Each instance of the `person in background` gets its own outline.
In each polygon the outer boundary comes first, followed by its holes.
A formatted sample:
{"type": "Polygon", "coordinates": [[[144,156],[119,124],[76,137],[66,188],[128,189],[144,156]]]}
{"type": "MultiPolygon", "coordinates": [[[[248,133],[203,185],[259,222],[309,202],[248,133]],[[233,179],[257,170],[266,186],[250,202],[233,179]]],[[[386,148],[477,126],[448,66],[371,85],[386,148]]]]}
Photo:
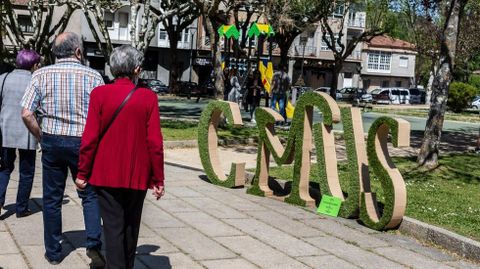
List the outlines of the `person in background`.
{"type": "Polygon", "coordinates": [[[228,101],[238,103],[240,98],[241,92],[241,86],[239,82],[239,80],[237,76],[237,70],[234,68],[233,67],[230,71],[229,78],[231,89],[228,95],[228,101]]]}
{"type": "MultiPolygon", "coordinates": [[[[223,71],[224,87],[224,96],[223,100],[226,101],[228,101],[228,96],[232,88],[231,84],[230,83],[229,69],[227,68],[226,67],[223,71]]],[[[214,78],[213,81],[215,81],[214,78]]],[[[213,75],[212,77],[214,77],[213,75]]]]}
{"type": "Polygon", "coordinates": [[[160,125],[160,119],[157,96],[154,92],[145,88],[140,88],[135,85],[141,70],[144,55],[130,45],[123,45],[114,49],[110,59],[110,67],[115,80],[113,84],[97,87],[92,92],[86,127],[82,139],[79,162],[79,171],[76,182],[78,188],[83,189],[94,186],[98,196],[104,228],[106,251],[106,267],[118,269],[123,268],[133,268],[144,200],[149,187],[153,189],[153,194],[158,200],[164,195],[164,165],[163,142],[160,125]]]}
{"type": "Polygon", "coordinates": [[[271,108],[277,111],[284,117],[285,121],[287,120],[285,106],[286,106],[287,96],[288,90],[289,92],[291,82],[286,69],[285,65],[280,65],[279,68],[280,70],[275,73],[272,80],[271,103],[271,108]],[[279,109],[277,110],[276,107],[277,101],[279,109]]]}
{"type": "Polygon", "coordinates": [[[255,122],[254,115],[255,109],[260,106],[260,102],[262,93],[264,89],[263,83],[261,79],[261,75],[259,71],[255,70],[252,75],[251,74],[248,78],[247,85],[247,103],[249,107],[250,111],[251,121],[255,122]]]}
{"type": "MultiPolygon", "coordinates": [[[[43,209],[45,257],[50,264],[56,265],[62,261],[62,220],[61,209],[69,169],[74,180],[77,176],[78,168],[78,155],[81,139],[84,129],[90,97],[90,93],[94,88],[103,84],[103,77],[96,71],[82,65],[83,54],[82,50],[83,45],[79,36],[73,33],[66,32],[57,36],[52,47],[52,51],[56,58],[56,64],[42,68],[33,73],[31,81],[21,102],[23,108],[22,117],[25,124],[31,133],[41,142],[43,173],[43,209]],[[42,116],[41,129],[35,118],[35,112],[41,112],[42,116]]],[[[101,247],[101,223],[97,197],[92,187],[90,186],[82,190],[76,190],[82,201],[84,220],[87,238],[86,243],[86,255],[92,259],[91,264],[95,267],[104,266],[104,259],[100,251],[101,247]]]]}
{"type": "Polygon", "coordinates": [[[18,51],[16,59],[16,69],[9,73],[0,76],[1,107],[0,114],[0,125],[2,136],[1,159],[2,163],[0,167],[0,212],[5,203],[5,197],[11,174],[14,169],[14,164],[17,157],[17,149],[19,156],[19,181],[16,200],[16,216],[19,218],[29,216],[31,212],[28,207],[28,203],[31,193],[35,170],[35,166],[37,142],[36,138],[30,134],[28,130],[22,122],[21,114],[22,108],[20,104],[21,100],[30,81],[32,72],[38,69],[41,58],[39,54],[33,50],[25,50],[18,51]]]}

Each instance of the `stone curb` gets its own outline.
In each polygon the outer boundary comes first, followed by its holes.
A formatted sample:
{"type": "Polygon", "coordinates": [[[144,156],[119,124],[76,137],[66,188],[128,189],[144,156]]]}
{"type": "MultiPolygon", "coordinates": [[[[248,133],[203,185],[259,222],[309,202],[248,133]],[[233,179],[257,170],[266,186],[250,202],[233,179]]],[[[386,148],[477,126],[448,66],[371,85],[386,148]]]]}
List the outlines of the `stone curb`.
{"type": "Polygon", "coordinates": [[[164,141],[164,147],[165,149],[184,148],[193,148],[198,147],[198,144],[196,140],[184,140],[182,141],[164,141]]]}
{"type": "Polygon", "coordinates": [[[409,217],[404,217],[399,229],[400,232],[407,234],[419,240],[429,242],[440,246],[465,258],[472,260],[476,262],[480,262],[480,243],[471,239],[452,232],[417,220],[409,217]]]}
{"type": "MultiPolygon", "coordinates": [[[[244,139],[219,139],[218,144],[218,145],[222,146],[226,146],[243,145],[255,146],[259,139],[255,138],[246,138],[244,139]]],[[[164,141],[164,147],[165,149],[186,148],[194,148],[198,147],[198,143],[197,140],[185,140],[183,141],[164,141]]]]}

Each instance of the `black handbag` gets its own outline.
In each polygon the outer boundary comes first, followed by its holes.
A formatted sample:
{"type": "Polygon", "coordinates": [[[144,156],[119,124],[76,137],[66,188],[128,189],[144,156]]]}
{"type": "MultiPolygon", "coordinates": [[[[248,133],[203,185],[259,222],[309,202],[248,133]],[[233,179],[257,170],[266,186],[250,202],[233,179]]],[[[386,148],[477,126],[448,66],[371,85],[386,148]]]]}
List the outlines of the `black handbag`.
{"type": "MultiPolygon", "coordinates": [[[[3,152],[3,137],[1,129],[1,124],[0,126],[0,168],[2,171],[4,167],[3,152]]],[[[2,84],[0,92],[0,113],[2,108],[3,102],[3,93],[5,81],[9,73],[7,73],[4,78],[2,82],[2,84]]]]}

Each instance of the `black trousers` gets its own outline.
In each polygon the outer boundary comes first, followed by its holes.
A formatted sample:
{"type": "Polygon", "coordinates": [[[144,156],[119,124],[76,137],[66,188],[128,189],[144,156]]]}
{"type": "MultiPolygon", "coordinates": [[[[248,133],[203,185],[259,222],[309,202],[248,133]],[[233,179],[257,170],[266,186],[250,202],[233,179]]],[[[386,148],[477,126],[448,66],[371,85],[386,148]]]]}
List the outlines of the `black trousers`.
{"type": "Polygon", "coordinates": [[[105,239],[106,259],[106,269],[131,269],[134,265],[136,248],[138,239],[144,200],[146,195],[146,191],[115,188],[96,187],[97,194],[100,207],[101,216],[103,220],[103,227],[105,239]]]}

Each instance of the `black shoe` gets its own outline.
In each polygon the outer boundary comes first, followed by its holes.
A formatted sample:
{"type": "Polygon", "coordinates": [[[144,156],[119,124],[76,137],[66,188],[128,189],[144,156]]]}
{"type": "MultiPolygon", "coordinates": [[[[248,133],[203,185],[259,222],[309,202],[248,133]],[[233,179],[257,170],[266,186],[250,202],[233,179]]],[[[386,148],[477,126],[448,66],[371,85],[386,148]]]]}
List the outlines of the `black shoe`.
{"type": "Polygon", "coordinates": [[[44,256],[48,263],[52,265],[57,265],[61,263],[61,260],[57,261],[49,259],[47,255],[45,253],[44,256]]]}
{"type": "Polygon", "coordinates": [[[105,265],[105,259],[101,253],[99,249],[94,249],[94,248],[92,249],[88,249],[86,250],[86,254],[91,260],[91,266],[96,267],[104,267],[105,265]]]}
{"type": "Polygon", "coordinates": [[[26,211],[20,213],[16,213],[16,216],[17,218],[21,218],[29,216],[33,214],[31,210],[27,209],[26,211]]]}

